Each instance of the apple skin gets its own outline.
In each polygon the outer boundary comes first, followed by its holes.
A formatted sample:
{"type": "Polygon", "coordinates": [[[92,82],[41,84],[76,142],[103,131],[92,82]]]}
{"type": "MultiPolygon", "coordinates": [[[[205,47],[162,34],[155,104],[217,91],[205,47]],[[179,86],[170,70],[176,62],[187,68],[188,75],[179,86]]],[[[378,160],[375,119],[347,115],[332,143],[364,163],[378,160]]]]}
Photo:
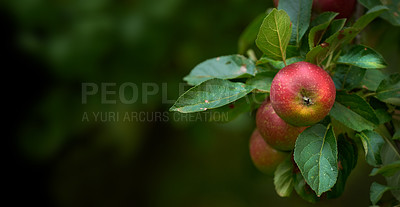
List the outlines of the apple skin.
{"type": "Polygon", "coordinates": [[[289,151],[294,149],[296,140],[299,134],[308,127],[296,127],[291,125],[287,123],[278,116],[274,110],[268,98],[260,107],[257,112],[256,117],[256,124],[259,131],[262,136],[267,143],[272,147],[279,150],[284,151],[289,151]]]}
{"type": "Polygon", "coordinates": [[[274,1],[274,5],[277,9],[279,2],[279,0],[273,0],[274,1]]]}
{"type": "Polygon", "coordinates": [[[285,152],[280,151],[273,148],[267,144],[259,132],[258,129],[255,129],[251,136],[249,145],[251,158],[255,166],[262,172],[268,175],[273,175],[278,165],[284,161],[290,154],[285,152]]]}
{"type": "Polygon", "coordinates": [[[350,18],[353,14],[355,10],[356,6],[356,0],[314,0],[313,3],[313,10],[319,13],[330,11],[340,13],[336,17],[336,19],[345,18],[350,18]]]}
{"type": "MultiPolygon", "coordinates": [[[[312,8],[314,12],[319,13],[331,11],[332,12],[336,12],[340,14],[334,18],[338,19],[343,18],[350,18],[353,14],[355,10],[356,6],[356,0],[314,0],[313,3],[312,8]]],[[[274,3],[275,7],[278,7],[279,0],[274,0],[274,3]]]]}
{"type": "Polygon", "coordinates": [[[287,66],[280,70],[273,79],[271,86],[270,97],[272,106],[277,114],[285,121],[290,124],[296,126],[310,126],[322,120],[329,112],[334,104],[336,93],[334,82],[326,71],[316,65],[306,62],[298,62],[287,66]]]}

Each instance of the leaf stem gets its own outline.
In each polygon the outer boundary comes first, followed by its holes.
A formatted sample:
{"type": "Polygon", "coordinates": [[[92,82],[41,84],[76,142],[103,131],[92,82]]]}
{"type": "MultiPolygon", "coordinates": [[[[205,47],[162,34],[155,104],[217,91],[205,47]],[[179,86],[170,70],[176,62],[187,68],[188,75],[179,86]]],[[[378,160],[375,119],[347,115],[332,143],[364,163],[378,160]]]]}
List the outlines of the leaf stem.
{"type": "Polygon", "coordinates": [[[325,69],[326,69],[330,66],[333,55],[333,51],[332,54],[331,52],[328,58],[327,64],[325,65],[325,69]]]}
{"type": "Polygon", "coordinates": [[[377,126],[379,127],[375,129],[384,139],[389,145],[393,150],[398,157],[400,158],[400,149],[398,149],[390,138],[391,137],[389,132],[387,128],[385,127],[387,126],[381,125],[379,126],[377,126]]]}
{"type": "Polygon", "coordinates": [[[372,93],[367,93],[362,96],[365,98],[371,96],[373,96],[377,94],[374,92],[370,92],[372,93]]]}

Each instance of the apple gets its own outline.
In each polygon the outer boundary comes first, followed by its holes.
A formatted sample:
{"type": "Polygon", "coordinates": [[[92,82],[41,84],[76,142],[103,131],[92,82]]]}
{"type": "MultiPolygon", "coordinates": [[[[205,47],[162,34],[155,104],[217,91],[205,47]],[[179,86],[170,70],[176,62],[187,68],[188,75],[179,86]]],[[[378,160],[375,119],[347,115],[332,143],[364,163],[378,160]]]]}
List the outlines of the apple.
{"type": "Polygon", "coordinates": [[[308,127],[299,127],[293,126],[287,123],[278,116],[274,110],[268,98],[260,107],[257,112],[256,117],[256,124],[259,131],[262,136],[267,143],[272,147],[279,150],[284,151],[289,151],[294,149],[295,143],[297,138],[299,134],[308,127]]]}
{"type": "MultiPolygon", "coordinates": [[[[345,18],[350,18],[353,14],[355,10],[356,6],[356,0],[314,0],[313,3],[312,8],[314,12],[319,13],[331,11],[331,12],[335,12],[340,13],[336,17],[336,19],[345,18]]],[[[274,0],[274,3],[275,7],[278,7],[279,0],[274,0]]]]}
{"type": "Polygon", "coordinates": [[[274,6],[277,7],[278,7],[279,1],[280,0],[274,0],[274,6]]]}
{"type": "Polygon", "coordinates": [[[344,18],[350,18],[353,14],[355,10],[356,6],[356,0],[314,0],[313,3],[313,11],[320,13],[330,11],[340,13],[336,17],[337,19],[344,18]]]}
{"type": "Polygon", "coordinates": [[[262,172],[269,175],[273,175],[273,174],[277,167],[289,154],[290,153],[280,151],[275,149],[268,145],[262,137],[258,130],[256,128],[251,136],[249,145],[251,158],[255,166],[262,172]]]}
{"type": "Polygon", "coordinates": [[[322,120],[327,115],[334,104],[336,93],[334,82],[326,71],[316,65],[306,62],[297,62],[285,67],[278,72],[272,81],[270,93],[271,104],[276,113],[285,121],[290,124],[296,126],[310,126],[322,120]]]}

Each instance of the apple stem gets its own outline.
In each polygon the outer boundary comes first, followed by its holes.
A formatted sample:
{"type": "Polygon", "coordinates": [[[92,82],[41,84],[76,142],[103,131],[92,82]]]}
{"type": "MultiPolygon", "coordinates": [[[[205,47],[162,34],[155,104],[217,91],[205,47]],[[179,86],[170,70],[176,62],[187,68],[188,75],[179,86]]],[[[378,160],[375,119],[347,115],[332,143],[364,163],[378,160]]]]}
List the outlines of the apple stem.
{"type": "Polygon", "coordinates": [[[313,103],[310,98],[306,97],[303,97],[303,102],[308,106],[313,104],[313,103]]]}

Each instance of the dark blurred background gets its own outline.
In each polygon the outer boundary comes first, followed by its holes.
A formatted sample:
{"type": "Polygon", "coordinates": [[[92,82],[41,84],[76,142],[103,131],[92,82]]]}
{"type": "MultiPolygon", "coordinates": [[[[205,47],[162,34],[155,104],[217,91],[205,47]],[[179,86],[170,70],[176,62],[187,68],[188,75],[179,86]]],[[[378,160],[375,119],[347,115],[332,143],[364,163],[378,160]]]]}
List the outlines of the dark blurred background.
{"type": "MultiPolygon", "coordinates": [[[[175,119],[169,114],[169,120],[151,120],[155,112],[166,114],[172,104],[164,99],[173,100],[179,96],[182,79],[195,65],[208,58],[237,53],[237,41],[242,31],[250,21],[272,5],[272,0],[222,0],[218,1],[158,0],[10,0],[0,2],[2,33],[3,102],[7,104],[5,108],[6,125],[4,159],[11,164],[5,170],[9,175],[4,179],[10,184],[6,191],[14,206],[33,204],[44,206],[186,206],[310,206],[294,194],[289,198],[281,198],[274,192],[273,179],[262,174],[252,165],[248,150],[248,139],[255,125],[253,114],[244,114],[234,121],[227,124],[175,119]],[[109,89],[117,92],[109,98],[116,100],[116,104],[103,104],[100,93],[89,97],[86,104],[82,104],[82,83],[92,83],[98,85],[100,91],[102,83],[114,83],[109,89]],[[142,112],[149,116],[145,120],[117,121],[110,119],[103,121],[93,121],[93,111],[105,117],[108,113],[142,112]],[[119,86],[128,82],[137,84],[140,98],[133,104],[123,104],[119,99],[119,86]],[[144,92],[146,84],[159,86],[159,92],[153,95],[144,92]],[[89,121],[82,121],[84,112],[88,113],[89,121]],[[162,93],[162,83],[167,84],[166,90],[162,93]]],[[[367,166],[360,151],[359,164],[349,179],[344,195],[339,199],[320,202],[320,206],[369,206],[369,187],[374,178],[368,176],[371,168],[367,166]]],[[[398,70],[399,60],[399,30],[378,19],[369,29],[382,31],[368,35],[366,43],[381,52],[391,65],[392,70],[398,70]]],[[[127,96],[133,92],[126,89],[127,96]]]]}

